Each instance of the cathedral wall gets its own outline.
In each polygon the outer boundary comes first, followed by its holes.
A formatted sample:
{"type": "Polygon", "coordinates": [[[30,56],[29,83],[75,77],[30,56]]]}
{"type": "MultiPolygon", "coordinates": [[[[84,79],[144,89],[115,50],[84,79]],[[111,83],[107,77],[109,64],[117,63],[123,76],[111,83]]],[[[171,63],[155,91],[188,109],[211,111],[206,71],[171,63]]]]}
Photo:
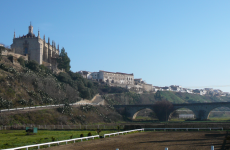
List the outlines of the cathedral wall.
{"type": "Polygon", "coordinates": [[[13,41],[13,45],[12,43],[11,47],[15,53],[19,54],[24,55],[24,48],[23,44],[25,41],[25,39],[14,39],[13,41]]]}
{"type": "Polygon", "coordinates": [[[54,41],[52,41],[52,45],[47,44],[50,43],[50,39],[48,37],[48,43],[46,43],[45,39],[45,35],[43,39],[40,38],[40,34],[39,30],[38,33],[37,37],[33,32],[33,27],[30,23],[28,34],[22,36],[17,38],[15,38],[15,31],[14,34],[13,44],[11,45],[12,51],[13,53],[22,55],[27,56],[28,56],[28,60],[33,60],[37,62],[39,63],[37,64],[43,64],[43,62],[50,63],[45,65],[52,68],[50,69],[55,69],[57,68],[57,64],[56,57],[58,57],[59,53],[59,45],[57,50],[56,48],[56,45],[54,41]]]}
{"type": "Polygon", "coordinates": [[[35,38],[17,38],[13,40],[13,45],[12,43],[11,47],[15,53],[23,55],[25,54],[25,47],[29,48],[28,49],[28,55],[29,55],[28,59],[30,60],[34,60],[40,64],[42,64],[43,48],[43,43],[41,39],[35,38]]]}
{"type": "Polygon", "coordinates": [[[41,53],[42,43],[39,43],[37,39],[30,39],[32,40],[28,40],[29,46],[29,50],[28,48],[29,52],[29,58],[30,60],[34,60],[40,64],[42,64],[41,55],[42,57],[41,53]]]}

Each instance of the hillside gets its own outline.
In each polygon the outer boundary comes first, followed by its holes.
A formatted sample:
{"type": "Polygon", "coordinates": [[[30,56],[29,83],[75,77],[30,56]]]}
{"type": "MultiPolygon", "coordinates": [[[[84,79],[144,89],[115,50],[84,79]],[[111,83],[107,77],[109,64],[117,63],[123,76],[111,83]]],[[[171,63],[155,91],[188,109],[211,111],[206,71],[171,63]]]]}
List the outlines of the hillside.
{"type": "Polygon", "coordinates": [[[58,74],[53,73],[43,65],[39,65],[34,61],[25,61],[22,59],[16,59],[11,56],[3,56],[0,62],[0,108],[10,108],[27,106],[42,105],[53,104],[74,103],[83,99],[91,99],[98,93],[102,94],[111,93],[118,93],[127,92],[127,90],[122,88],[116,87],[109,87],[102,85],[98,82],[85,79],[79,74],[71,71],[67,72],[61,72],[58,74]]]}
{"type": "Polygon", "coordinates": [[[173,103],[195,103],[214,102],[223,102],[230,101],[230,97],[223,96],[219,97],[215,96],[204,96],[196,94],[185,93],[168,91],[159,91],[155,93],[149,93],[139,94],[132,92],[120,93],[114,94],[110,94],[104,95],[104,97],[109,104],[114,105],[118,105],[122,104],[123,105],[146,104],[152,104],[156,102],[157,101],[165,99],[173,103]]]}
{"type": "MultiPolygon", "coordinates": [[[[11,56],[2,56],[0,62],[0,109],[5,109],[19,107],[54,104],[65,104],[65,106],[53,109],[38,110],[10,113],[6,113],[0,116],[0,125],[21,124],[82,124],[105,123],[112,123],[120,121],[124,121],[123,117],[115,111],[111,105],[120,105],[125,104],[129,105],[140,104],[152,104],[157,101],[165,99],[173,103],[188,103],[213,102],[230,101],[230,97],[203,96],[195,94],[182,93],[167,91],[163,91],[155,93],[147,93],[139,94],[120,87],[109,87],[98,82],[85,79],[78,73],[68,72],[61,72],[58,74],[54,73],[42,65],[38,65],[35,61],[25,61],[22,59],[16,59],[11,56]],[[91,100],[98,92],[105,100],[108,106],[93,106],[89,105],[76,107],[69,106],[68,103],[75,103],[84,99],[91,100]]],[[[93,99],[94,102],[101,101],[101,98],[98,99],[93,99]]]]}
{"type": "Polygon", "coordinates": [[[15,112],[5,113],[1,115],[0,116],[0,125],[17,125],[15,124],[22,125],[28,124],[45,125],[71,125],[78,124],[76,125],[83,124],[81,125],[88,124],[109,123],[115,123],[119,121],[123,121],[123,117],[115,111],[112,107],[108,106],[104,106],[100,105],[101,106],[84,105],[86,106],[75,107],[71,107],[70,111],[66,111],[62,112],[62,108],[52,109],[34,110],[19,112],[15,112]]]}
{"type": "MultiPolygon", "coordinates": [[[[97,93],[106,94],[116,92],[124,92],[128,90],[115,87],[109,87],[102,85],[95,81],[91,81],[83,78],[80,74],[71,72],[63,72],[56,74],[42,65],[38,65],[35,61],[25,61],[22,59],[16,59],[11,56],[2,56],[0,62],[0,109],[4,109],[20,107],[53,104],[66,104],[65,106],[53,109],[39,110],[22,111],[0,114],[0,125],[21,124],[79,124],[103,123],[110,123],[123,120],[122,116],[115,112],[113,108],[109,106],[90,106],[90,105],[74,107],[71,107],[67,104],[77,102],[83,99],[91,100],[97,93]]],[[[94,101],[98,101],[96,98],[94,101]]]]}

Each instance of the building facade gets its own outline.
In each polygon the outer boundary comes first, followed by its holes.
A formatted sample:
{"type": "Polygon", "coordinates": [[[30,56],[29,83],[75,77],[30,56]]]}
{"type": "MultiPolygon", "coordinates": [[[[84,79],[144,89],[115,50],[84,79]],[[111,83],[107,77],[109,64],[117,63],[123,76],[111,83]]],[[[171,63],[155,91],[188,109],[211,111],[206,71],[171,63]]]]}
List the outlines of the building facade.
{"type": "Polygon", "coordinates": [[[51,69],[57,69],[57,59],[59,56],[59,44],[57,48],[56,49],[56,45],[54,41],[53,40],[51,45],[50,41],[50,38],[48,38],[48,43],[46,43],[45,38],[45,34],[42,40],[40,37],[40,33],[38,30],[38,36],[35,36],[34,32],[33,34],[33,26],[30,24],[28,31],[28,34],[21,36],[20,36],[16,38],[15,35],[15,31],[14,34],[13,43],[11,46],[12,51],[17,54],[22,54],[20,55],[28,56],[28,60],[33,60],[37,62],[41,65],[42,64],[51,69]]]}
{"type": "Polygon", "coordinates": [[[100,70],[98,71],[100,72],[93,72],[91,73],[91,77],[92,79],[96,79],[96,80],[110,84],[110,83],[115,84],[121,84],[130,85],[134,85],[134,76],[135,75],[131,74],[116,72],[111,72],[100,70]]]}

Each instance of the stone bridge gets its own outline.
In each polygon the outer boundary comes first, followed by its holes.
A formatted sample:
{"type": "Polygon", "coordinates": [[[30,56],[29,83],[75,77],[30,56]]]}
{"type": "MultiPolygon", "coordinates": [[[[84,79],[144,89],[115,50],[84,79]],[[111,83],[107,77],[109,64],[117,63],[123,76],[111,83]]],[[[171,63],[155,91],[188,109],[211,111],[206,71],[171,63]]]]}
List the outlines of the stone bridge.
{"type": "MultiPolygon", "coordinates": [[[[169,113],[167,116],[169,119],[171,116],[177,109],[184,108],[190,109],[194,114],[196,118],[196,119],[203,120],[208,119],[210,112],[214,109],[220,107],[229,107],[230,109],[230,102],[215,102],[211,103],[191,103],[177,104],[173,104],[173,112],[169,113]]],[[[144,105],[114,105],[114,108],[120,113],[127,116],[128,117],[132,117],[130,118],[135,119],[139,111],[140,111],[147,108],[152,109],[150,110],[154,111],[153,106],[153,104],[146,104],[144,105]]]]}

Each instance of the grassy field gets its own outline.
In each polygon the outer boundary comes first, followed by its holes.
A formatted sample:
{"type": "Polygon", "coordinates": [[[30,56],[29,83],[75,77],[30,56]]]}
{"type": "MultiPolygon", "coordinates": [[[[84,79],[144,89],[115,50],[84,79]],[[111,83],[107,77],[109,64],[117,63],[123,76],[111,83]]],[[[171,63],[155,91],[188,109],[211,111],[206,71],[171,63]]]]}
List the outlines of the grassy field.
{"type": "MultiPolygon", "coordinates": [[[[77,131],[72,130],[64,131],[56,131],[38,130],[38,133],[34,135],[27,135],[26,131],[22,130],[1,130],[0,133],[0,149],[17,147],[22,146],[35,144],[44,143],[48,142],[57,141],[80,137],[80,134],[84,134],[84,136],[87,136],[89,132],[91,132],[92,135],[97,135],[96,131],[77,131]]],[[[116,131],[103,131],[99,134],[102,135],[107,133],[118,132],[116,131]]]]}

